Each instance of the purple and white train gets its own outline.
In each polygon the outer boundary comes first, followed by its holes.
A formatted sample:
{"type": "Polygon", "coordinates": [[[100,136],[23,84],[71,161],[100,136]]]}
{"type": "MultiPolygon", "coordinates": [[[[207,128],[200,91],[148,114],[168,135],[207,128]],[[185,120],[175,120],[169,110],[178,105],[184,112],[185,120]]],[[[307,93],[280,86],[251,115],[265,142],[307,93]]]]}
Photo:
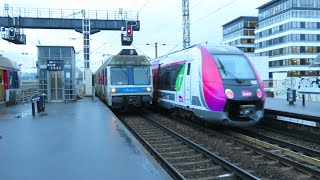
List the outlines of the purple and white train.
{"type": "Polygon", "coordinates": [[[152,66],[154,89],[154,103],[171,110],[173,113],[177,113],[182,116],[200,120],[205,122],[223,124],[233,126],[250,126],[255,124],[263,118],[264,110],[265,95],[263,85],[259,76],[253,65],[243,52],[235,47],[224,45],[216,45],[212,46],[196,45],[187,49],[180,51],[152,60],[152,66]]]}

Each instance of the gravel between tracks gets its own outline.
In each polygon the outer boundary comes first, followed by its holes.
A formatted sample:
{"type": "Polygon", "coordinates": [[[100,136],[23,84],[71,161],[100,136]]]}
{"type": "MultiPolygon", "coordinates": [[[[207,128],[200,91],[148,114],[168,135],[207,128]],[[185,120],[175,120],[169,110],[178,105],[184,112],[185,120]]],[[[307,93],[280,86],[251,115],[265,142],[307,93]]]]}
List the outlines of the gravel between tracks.
{"type": "Polygon", "coordinates": [[[241,147],[236,145],[232,142],[229,142],[221,137],[211,136],[201,128],[201,129],[193,127],[198,125],[187,125],[190,123],[181,122],[177,120],[172,120],[173,118],[164,117],[163,115],[159,114],[151,113],[147,113],[147,116],[154,120],[179,133],[184,136],[188,136],[190,140],[202,144],[209,150],[224,158],[226,160],[233,163],[246,170],[249,170],[254,175],[261,178],[276,179],[284,180],[303,179],[314,179],[309,177],[309,176],[298,171],[294,169],[289,168],[279,162],[268,159],[267,158],[249,150],[244,151],[241,147]]]}
{"type": "Polygon", "coordinates": [[[282,134],[281,134],[266,130],[260,128],[252,127],[250,130],[263,135],[275,138],[281,140],[291,143],[299,145],[303,147],[305,147],[318,151],[320,151],[320,144],[309,142],[304,141],[306,140],[302,140],[298,138],[282,134]]]}

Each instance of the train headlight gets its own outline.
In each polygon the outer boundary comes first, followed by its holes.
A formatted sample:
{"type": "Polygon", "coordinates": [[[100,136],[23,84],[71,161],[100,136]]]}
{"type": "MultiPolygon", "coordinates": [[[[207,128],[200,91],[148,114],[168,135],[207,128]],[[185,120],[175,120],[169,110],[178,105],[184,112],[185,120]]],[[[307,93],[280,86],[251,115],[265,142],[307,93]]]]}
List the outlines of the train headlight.
{"type": "Polygon", "coordinates": [[[234,94],[232,90],[228,89],[226,89],[225,92],[226,97],[229,99],[233,99],[234,98],[234,94]]]}
{"type": "Polygon", "coordinates": [[[111,92],[114,93],[116,92],[116,88],[111,88],[111,92]]]}
{"type": "Polygon", "coordinates": [[[262,93],[260,89],[257,89],[256,94],[256,95],[258,98],[262,98],[262,93]]]}
{"type": "Polygon", "coordinates": [[[148,87],[145,89],[149,92],[152,90],[150,89],[152,88],[148,87]]]}

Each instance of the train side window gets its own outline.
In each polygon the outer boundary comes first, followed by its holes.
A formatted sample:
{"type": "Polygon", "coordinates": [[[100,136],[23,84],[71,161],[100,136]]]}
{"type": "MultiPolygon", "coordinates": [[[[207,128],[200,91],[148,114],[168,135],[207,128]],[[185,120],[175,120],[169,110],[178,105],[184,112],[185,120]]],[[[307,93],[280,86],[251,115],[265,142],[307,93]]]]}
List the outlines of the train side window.
{"type": "Polygon", "coordinates": [[[187,75],[190,75],[190,71],[191,63],[188,63],[187,70],[187,75]]]}
{"type": "Polygon", "coordinates": [[[104,77],[105,82],[104,83],[106,87],[108,81],[107,80],[107,68],[105,68],[104,72],[105,70],[104,74],[105,78],[104,77]]]}

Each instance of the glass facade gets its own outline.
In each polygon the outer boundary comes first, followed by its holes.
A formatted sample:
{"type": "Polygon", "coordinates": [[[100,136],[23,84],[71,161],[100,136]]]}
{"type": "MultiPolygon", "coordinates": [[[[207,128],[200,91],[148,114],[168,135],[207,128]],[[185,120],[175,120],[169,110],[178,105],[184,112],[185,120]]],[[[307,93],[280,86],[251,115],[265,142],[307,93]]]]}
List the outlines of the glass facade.
{"type": "MultiPolygon", "coordinates": [[[[290,67],[294,66],[304,68],[308,66],[313,60],[313,55],[315,58],[320,51],[320,24],[319,20],[320,16],[320,0],[280,0],[278,1],[272,1],[258,8],[259,10],[259,25],[256,30],[255,51],[257,56],[266,56],[273,57],[274,60],[269,62],[269,67],[273,68],[278,67],[290,67]],[[280,35],[281,32],[284,35],[280,35]],[[296,56],[298,58],[292,58],[296,56]]],[[[290,75],[308,75],[310,72],[299,70],[290,75]]]]}
{"type": "Polygon", "coordinates": [[[223,36],[224,44],[228,44],[229,45],[238,47],[241,50],[246,53],[254,53],[255,47],[255,40],[254,42],[255,36],[255,28],[257,27],[258,23],[258,17],[251,17],[243,16],[223,25],[223,36]],[[231,39],[235,39],[231,41],[230,42],[231,39]]]}
{"type": "Polygon", "coordinates": [[[76,91],[75,86],[76,88],[75,73],[75,52],[73,47],[69,46],[38,46],[38,73],[39,91],[46,94],[48,101],[65,101],[76,100],[76,91]],[[63,68],[58,70],[59,69],[53,70],[48,68],[49,65],[48,62],[53,62],[60,61],[63,60],[63,68]]]}

